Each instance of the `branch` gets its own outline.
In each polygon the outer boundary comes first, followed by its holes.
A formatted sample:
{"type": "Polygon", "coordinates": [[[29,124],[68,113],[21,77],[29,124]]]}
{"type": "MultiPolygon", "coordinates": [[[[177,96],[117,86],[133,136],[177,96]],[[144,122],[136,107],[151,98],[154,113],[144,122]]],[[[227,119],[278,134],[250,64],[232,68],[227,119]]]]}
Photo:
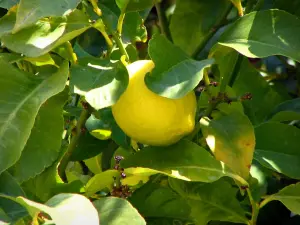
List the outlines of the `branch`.
{"type": "Polygon", "coordinates": [[[168,22],[165,14],[161,3],[156,3],[155,6],[157,13],[159,21],[161,33],[167,37],[167,39],[169,39],[172,43],[172,38],[169,28],[168,22]]]}

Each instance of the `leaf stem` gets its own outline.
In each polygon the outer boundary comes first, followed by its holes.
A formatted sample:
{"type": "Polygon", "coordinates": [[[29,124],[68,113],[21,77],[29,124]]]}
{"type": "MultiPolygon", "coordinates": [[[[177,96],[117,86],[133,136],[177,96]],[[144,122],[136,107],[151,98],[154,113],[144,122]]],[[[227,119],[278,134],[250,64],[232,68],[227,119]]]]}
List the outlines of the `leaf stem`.
{"type": "Polygon", "coordinates": [[[265,205],[271,201],[272,201],[272,198],[268,197],[266,198],[259,204],[259,208],[263,208],[265,205]]]}
{"type": "Polygon", "coordinates": [[[68,53],[70,54],[72,63],[75,64],[77,63],[77,57],[73,50],[73,48],[70,42],[71,41],[67,41],[65,46],[66,46],[68,53]]]}
{"type": "Polygon", "coordinates": [[[128,4],[130,0],[125,0],[124,5],[125,6],[121,9],[121,13],[118,19],[117,29],[117,33],[118,33],[120,37],[122,33],[123,22],[126,14],[126,9],[128,4]]]}
{"type": "Polygon", "coordinates": [[[159,21],[161,33],[167,37],[167,39],[169,39],[172,43],[172,38],[168,23],[166,16],[164,12],[164,10],[161,3],[156,3],[155,6],[157,13],[159,21]]]}
{"type": "Polygon", "coordinates": [[[59,169],[58,170],[61,177],[63,180],[65,177],[65,171],[70,160],[70,158],[77,145],[80,138],[83,132],[82,133],[82,128],[84,128],[86,121],[88,118],[90,114],[88,110],[84,109],[83,109],[79,118],[76,125],[76,131],[74,135],[71,140],[66,152],[65,153],[59,165],[59,169]]]}
{"type": "Polygon", "coordinates": [[[247,190],[247,192],[250,202],[252,206],[252,216],[250,222],[251,225],[256,225],[257,219],[259,212],[260,207],[259,205],[253,198],[250,188],[249,187],[245,190],[247,190]]]}
{"type": "Polygon", "coordinates": [[[125,48],[121,38],[116,32],[112,32],[112,35],[114,40],[119,48],[121,53],[124,55],[125,55],[126,58],[129,63],[130,61],[130,59],[128,54],[125,48]]]}

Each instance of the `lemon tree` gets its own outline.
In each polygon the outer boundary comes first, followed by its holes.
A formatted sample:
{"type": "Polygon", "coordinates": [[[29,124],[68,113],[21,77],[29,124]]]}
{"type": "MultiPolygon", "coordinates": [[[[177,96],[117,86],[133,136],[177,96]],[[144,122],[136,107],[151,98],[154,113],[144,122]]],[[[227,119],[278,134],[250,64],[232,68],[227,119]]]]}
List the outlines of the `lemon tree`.
{"type": "Polygon", "coordinates": [[[239,224],[254,225],[277,224],[299,224],[300,136],[300,5],[298,0],[60,0],[1,0],[0,6],[0,225],[75,225],[79,224],[96,225],[174,225],[239,224]]]}

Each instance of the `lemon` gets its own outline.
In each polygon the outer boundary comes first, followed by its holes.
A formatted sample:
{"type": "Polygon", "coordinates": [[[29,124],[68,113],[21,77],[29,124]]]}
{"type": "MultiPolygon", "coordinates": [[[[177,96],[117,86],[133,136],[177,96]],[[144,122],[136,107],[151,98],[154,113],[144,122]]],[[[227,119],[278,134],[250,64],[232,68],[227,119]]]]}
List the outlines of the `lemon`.
{"type": "Polygon", "coordinates": [[[117,124],[127,135],[136,141],[147,145],[160,146],[170,145],[178,141],[184,136],[190,133],[194,128],[195,124],[196,102],[195,94],[193,91],[181,98],[177,99],[171,99],[160,96],[148,89],[144,81],[144,76],[154,68],[154,63],[150,60],[139,60],[128,65],[127,68],[129,75],[129,83],[127,88],[116,103],[112,107],[112,112],[117,124]]]}

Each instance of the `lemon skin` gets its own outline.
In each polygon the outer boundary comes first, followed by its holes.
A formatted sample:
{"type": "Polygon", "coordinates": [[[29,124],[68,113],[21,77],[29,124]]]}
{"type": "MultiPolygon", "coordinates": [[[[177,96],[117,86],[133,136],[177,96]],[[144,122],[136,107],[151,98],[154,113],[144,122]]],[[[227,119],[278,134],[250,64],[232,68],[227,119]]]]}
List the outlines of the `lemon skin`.
{"type": "Polygon", "coordinates": [[[171,99],[160,96],[148,89],[144,81],[145,75],[153,69],[155,65],[152,60],[140,60],[128,65],[127,68],[129,75],[129,83],[127,88],[116,103],[112,107],[112,112],[117,124],[127,135],[136,141],[146,145],[159,146],[163,146],[170,145],[177,142],[184,136],[193,131],[195,124],[196,102],[196,97],[193,91],[181,98],[177,99],[171,99]]]}

